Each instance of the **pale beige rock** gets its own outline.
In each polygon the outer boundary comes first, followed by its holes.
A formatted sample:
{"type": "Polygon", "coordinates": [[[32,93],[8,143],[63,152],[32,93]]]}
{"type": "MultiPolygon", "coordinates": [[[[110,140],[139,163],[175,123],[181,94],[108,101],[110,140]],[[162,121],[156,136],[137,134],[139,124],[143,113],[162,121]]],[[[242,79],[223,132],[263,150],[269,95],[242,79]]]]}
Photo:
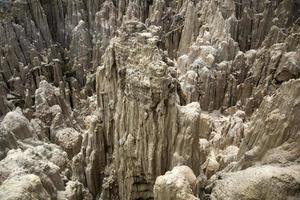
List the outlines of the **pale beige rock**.
{"type": "Polygon", "coordinates": [[[172,169],[172,171],[169,171],[164,175],[157,177],[154,187],[154,198],[157,200],[197,200],[198,198],[194,196],[194,192],[196,188],[197,183],[197,179],[193,172],[189,167],[185,166],[177,166],[172,169]]]}
{"type": "MultiPolygon", "coordinates": [[[[51,198],[56,198],[58,190],[64,190],[64,185],[60,175],[60,170],[62,170],[64,166],[60,166],[60,167],[52,162],[45,160],[48,158],[43,156],[46,155],[37,148],[32,149],[28,149],[23,152],[19,149],[17,150],[13,150],[9,151],[7,155],[4,159],[0,161],[0,173],[2,174],[0,182],[3,185],[9,177],[16,176],[21,173],[32,174],[39,176],[43,185],[44,190],[46,190],[48,194],[51,198]]],[[[54,160],[60,165],[62,161],[60,156],[57,161],[56,158],[51,158],[54,160]]],[[[53,152],[50,154],[48,152],[48,156],[52,154],[53,152]]],[[[48,148],[46,152],[50,150],[48,148]]],[[[13,189],[16,186],[12,186],[13,189]]],[[[37,182],[37,187],[39,187],[37,182]]],[[[0,189],[5,189],[4,187],[0,189]]]]}
{"type": "Polygon", "coordinates": [[[299,80],[291,80],[283,84],[276,92],[273,96],[266,96],[263,101],[259,109],[253,115],[246,133],[246,136],[242,143],[238,156],[241,160],[241,165],[245,167],[246,166],[252,165],[256,162],[262,159],[271,162],[276,162],[272,154],[277,154],[275,149],[277,148],[282,150],[282,158],[277,160],[277,162],[291,162],[297,160],[299,156],[299,134],[299,108],[300,86],[300,81],[299,80]]]}
{"type": "MultiPolygon", "coordinates": [[[[270,168],[275,178],[280,170],[273,170],[269,164],[280,164],[284,174],[290,173],[288,166],[299,166],[298,96],[300,35],[299,20],[299,2],[292,0],[277,1],[191,0],[54,0],[50,1],[34,0],[0,1],[0,156],[1,170],[5,169],[4,180],[13,183],[9,193],[17,186],[28,194],[22,180],[18,186],[15,179],[34,181],[32,196],[41,187],[36,178],[19,176],[10,171],[32,173],[38,176],[44,188],[52,199],[90,199],[92,194],[94,199],[154,199],[153,186],[156,178],[177,165],[188,165],[199,178],[199,198],[208,199],[215,182],[217,188],[226,191],[226,184],[219,187],[217,181],[221,173],[232,172],[228,191],[236,187],[234,179],[241,179],[242,174],[250,176],[246,168],[256,166],[253,171],[260,173],[263,167],[270,168]],[[206,189],[207,177],[211,177],[208,182],[213,183],[206,189]]],[[[282,183],[264,176],[254,177],[249,190],[249,195],[259,199],[260,183],[254,182],[261,179],[274,183],[274,188],[289,188],[290,179],[282,183]]],[[[266,192],[266,198],[282,199],[270,189],[275,196],[266,192]]],[[[182,196],[182,187],[171,194],[182,196]]],[[[167,185],[163,185],[163,191],[174,191],[167,185]]],[[[244,188],[236,188],[240,190],[229,194],[234,196],[244,188]]],[[[48,197],[41,189],[41,195],[48,197]]]]}
{"type": "Polygon", "coordinates": [[[56,140],[55,138],[57,144],[63,148],[63,150],[67,152],[70,158],[71,158],[78,153],[79,153],[81,145],[82,138],[81,134],[74,129],[72,128],[65,128],[67,129],[62,129],[58,131],[57,132],[55,135],[56,140]]]}
{"type": "Polygon", "coordinates": [[[200,169],[198,165],[199,157],[198,133],[197,128],[201,111],[199,103],[194,103],[184,106],[178,106],[179,100],[176,91],[178,90],[173,67],[173,63],[166,58],[165,54],[156,47],[156,31],[155,26],[148,30],[142,23],[131,21],[123,25],[123,31],[119,37],[114,39],[104,55],[104,66],[99,68],[97,74],[97,82],[98,104],[103,110],[104,128],[108,143],[110,143],[111,134],[114,134],[114,163],[117,169],[117,173],[120,198],[126,199],[152,197],[152,188],[155,177],[161,174],[171,167],[180,163],[188,165],[198,174],[200,169]],[[115,127],[115,130],[110,130],[111,125],[115,127]],[[146,53],[150,57],[144,57],[146,53]],[[111,118],[114,112],[114,118],[111,118]]]}
{"type": "Polygon", "coordinates": [[[218,171],[219,171],[220,167],[220,165],[218,161],[217,160],[216,154],[214,149],[211,149],[206,158],[206,160],[201,167],[204,171],[204,174],[209,178],[218,171]]]}
{"type": "Polygon", "coordinates": [[[65,191],[59,192],[57,199],[60,200],[66,200],[64,199],[73,200],[79,200],[77,199],[86,200],[92,200],[93,198],[92,196],[86,188],[80,182],[76,181],[70,181],[65,185],[67,185],[65,191]]]}
{"type": "Polygon", "coordinates": [[[239,147],[244,137],[244,130],[246,126],[244,122],[245,113],[243,111],[237,110],[232,115],[226,116],[218,112],[210,113],[202,112],[200,118],[200,138],[199,142],[200,150],[200,163],[204,172],[206,176],[210,177],[216,172],[221,170],[229,164],[237,160],[237,154],[239,150],[239,147]]]}
{"type": "Polygon", "coordinates": [[[194,102],[189,104],[185,106],[178,106],[178,112],[177,116],[178,126],[177,135],[173,136],[174,146],[174,152],[172,160],[172,166],[175,166],[179,164],[182,165],[182,164],[189,165],[195,172],[197,175],[199,172],[199,166],[200,154],[198,141],[199,135],[199,129],[198,131],[201,110],[200,106],[198,102],[194,102]],[[176,156],[180,157],[181,159],[176,161],[176,156]]]}
{"type": "Polygon", "coordinates": [[[17,199],[21,200],[25,200],[29,199],[36,200],[42,199],[49,200],[51,199],[51,195],[46,191],[39,177],[33,174],[22,174],[18,175],[15,175],[9,178],[1,184],[0,189],[0,198],[4,200],[13,200],[17,199]]]}
{"type": "Polygon", "coordinates": [[[229,200],[234,200],[241,199],[239,200],[254,199],[261,199],[262,197],[265,199],[298,199],[300,196],[299,192],[300,182],[299,184],[300,166],[298,165],[293,165],[285,167],[276,166],[268,165],[253,167],[241,171],[222,174],[220,179],[215,181],[215,185],[212,191],[211,199],[215,200],[220,199],[229,200]]]}
{"type": "Polygon", "coordinates": [[[281,60],[277,69],[275,73],[275,79],[280,82],[287,81],[290,79],[299,77],[300,75],[300,67],[299,58],[300,60],[299,52],[288,52],[290,53],[285,53],[281,59],[281,60]]]}
{"type": "Polygon", "coordinates": [[[107,147],[105,142],[105,138],[103,126],[100,122],[97,116],[91,115],[86,118],[86,124],[88,129],[87,130],[83,137],[82,145],[80,154],[78,154],[76,160],[72,160],[78,162],[76,163],[84,164],[84,171],[86,183],[88,188],[93,195],[95,195],[100,192],[105,167],[108,161],[107,154],[105,150],[107,147]]]}
{"type": "Polygon", "coordinates": [[[33,129],[29,122],[29,120],[23,115],[21,110],[19,108],[18,110],[7,113],[7,115],[6,115],[1,123],[1,126],[8,131],[12,132],[17,139],[20,139],[31,138],[35,137],[33,133],[33,129]]]}

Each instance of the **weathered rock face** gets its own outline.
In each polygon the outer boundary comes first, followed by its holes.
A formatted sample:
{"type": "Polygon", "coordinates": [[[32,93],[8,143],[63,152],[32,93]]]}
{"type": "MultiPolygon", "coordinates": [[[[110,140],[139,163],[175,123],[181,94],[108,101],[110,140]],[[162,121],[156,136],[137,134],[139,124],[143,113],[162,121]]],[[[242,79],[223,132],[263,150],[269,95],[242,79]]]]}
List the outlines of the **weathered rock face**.
{"type": "Polygon", "coordinates": [[[0,1],[0,199],[99,199],[103,200],[160,199],[270,199],[299,198],[300,96],[300,30],[299,26],[300,4],[298,0],[263,1],[249,0],[206,0],[148,0],[144,1],[132,0],[32,0],[0,1]]]}
{"type": "Polygon", "coordinates": [[[47,199],[47,200],[51,199],[51,197],[44,188],[40,179],[38,176],[31,174],[27,174],[29,175],[14,176],[5,181],[1,186],[0,192],[1,191],[0,195],[1,199],[13,200],[14,199],[47,199]],[[13,185],[15,187],[10,187],[13,185]]]}
{"type": "Polygon", "coordinates": [[[200,168],[197,163],[199,159],[198,133],[197,128],[200,115],[200,107],[198,103],[193,103],[186,106],[179,106],[180,100],[177,94],[178,86],[176,79],[176,74],[172,61],[167,59],[165,55],[156,46],[157,42],[156,27],[145,28],[143,24],[132,21],[123,25],[123,31],[119,37],[114,39],[104,55],[105,59],[104,66],[100,68],[97,74],[97,92],[99,95],[98,101],[100,106],[104,111],[104,117],[108,117],[114,114],[114,118],[109,121],[106,118],[104,123],[106,131],[109,135],[114,135],[114,161],[117,172],[120,196],[121,199],[145,199],[152,198],[152,186],[155,180],[155,177],[163,173],[173,165],[182,164],[190,164],[197,174],[200,168]],[[109,131],[112,126],[114,127],[113,132],[109,131]],[[184,146],[189,146],[189,149],[183,149],[184,146]],[[108,109],[104,105],[109,105],[108,109]]]}
{"type": "Polygon", "coordinates": [[[265,199],[297,199],[300,197],[299,190],[300,186],[299,177],[299,165],[295,165],[284,167],[268,165],[256,167],[251,167],[245,170],[240,171],[236,172],[232,172],[221,176],[221,180],[216,180],[215,185],[212,191],[211,199],[261,199],[262,197],[265,199]]]}
{"type": "MultiPolygon", "coordinates": [[[[19,149],[20,150],[11,150],[8,154],[5,159],[1,160],[1,183],[5,189],[5,184],[9,184],[14,180],[9,177],[15,176],[19,176],[21,179],[20,175],[24,174],[35,174],[39,176],[44,186],[44,190],[46,190],[48,195],[52,198],[56,198],[58,189],[63,191],[64,185],[59,172],[64,169],[64,167],[61,158],[57,158],[60,160],[53,158],[53,162],[47,161],[44,157],[43,153],[44,149],[42,149],[38,146],[37,148],[29,149],[23,152],[19,149]],[[41,154],[37,152],[42,151],[41,154]],[[52,163],[56,161],[58,163],[52,163]],[[55,164],[61,164],[59,166],[55,164]]],[[[45,154],[49,153],[46,148],[45,154]]]]}
{"type": "Polygon", "coordinates": [[[300,84],[299,80],[290,80],[282,85],[273,96],[269,96],[265,97],[257,111],[254,114],[246,132],[246,136],[243,141],[237,158],[241,158],[241,165],[243,168],[246,166],[252,165],[256,162],[260,161],[265,164],[276,163],[281,163],[296,162],[299,158],[299,141],[300,137],[299,133],[300,117],[299,119],[300,111],[299,113],[300,105],[300,84]]]}
{"type": "Polygon", "coordinates": [[[196,198],[193,194],[196,189],[197,181],[197,179],[193,172],[189,167],[185,166],[179,166],[174,168],[173,167],[172,171],[169,171],[164,175],[157,177],[154,188],[154,191],[155,199],[160,200],[170,200],[175,199],[182,200],[187,199],[192,200],[196,200],[199,198],[196,198]]]}
{"type": "Polygon", "coordinates": [[[3,128],[3,130],[7,130],[13,133],[16,138],[16,139],[20,139],[33,138],[34,137],[33,133],[33,129],[30,125],[29,120],[24,116],[20,110],[17,111],[9,112],[4,118],[1,124],[3,128]]]}
{"type": "Polygon", "coordinates": [[[263,96],[274,91],[278,86],[278,84],[293,78],[298,78],[297,72],[299,64],[296,64],[299,53],[299,32],[292,27],[289,32],[285,27],[289,27],[293,16],[292,7],[295,5],[293,1],[267,3],[263,1],[257,2],[239,2],[228,1],[220,6],[217,2],[213,1],[201,2],[198,3],[201,9],[199,19],[202,25],[199,29],[199,33],[193,44],[187,51],[178,58],[178,67],[182,75],[180,77],[183,90],[187,97],[188,102],[193,101],[199,101],[201,105],[202,109],[211,111],[220,108],[225,109],[231,106],[240,105],[247,113],[251,114],[260,104],[263,96]],[[292,37],[294,42],[293,46],[289,41],[292,37]]]}

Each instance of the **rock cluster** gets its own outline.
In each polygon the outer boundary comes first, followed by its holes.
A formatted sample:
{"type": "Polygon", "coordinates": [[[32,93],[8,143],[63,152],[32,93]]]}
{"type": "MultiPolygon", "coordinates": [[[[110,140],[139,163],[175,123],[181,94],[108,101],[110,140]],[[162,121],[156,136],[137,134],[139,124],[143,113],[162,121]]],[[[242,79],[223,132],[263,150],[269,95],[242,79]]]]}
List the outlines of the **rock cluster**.
{"type": "Polygon", "coordinates": [[[99,200],[178,199],[300,199],[300,131],[300,3],[296,0],[259,1],[255,0],[176,0],[96,0],[19,0],[15,1],[0,1],[0,199],[95,199],[99,200]]]}

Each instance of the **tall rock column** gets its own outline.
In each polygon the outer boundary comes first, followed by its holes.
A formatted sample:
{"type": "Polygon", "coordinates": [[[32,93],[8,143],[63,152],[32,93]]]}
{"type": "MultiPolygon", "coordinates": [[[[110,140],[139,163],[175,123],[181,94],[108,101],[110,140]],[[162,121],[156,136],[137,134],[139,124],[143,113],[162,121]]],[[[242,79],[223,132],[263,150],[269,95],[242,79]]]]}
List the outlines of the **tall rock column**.
{"type": "Polygon", "coordinates": [[[98,104],[103,112],[107,143],[113,143],[113,162],[117,171],[117,175],[120,199],[153,199],[153,185],[156,177],[164,173],[174,165],[188,164],[193,170],[198,171],[196,164],[198,157],[198,139],[196,125],[200,115],[200,105],[196,103],[186,106],[178,106],[180,99],[177,94],[178,84],[173,63],[157,46],[158,39],[157,34],[157,27],[146,28],[142,23],[130,21],[122,26],[119,37],[114,38],[103,57],[104,66],[99,67],[97,74],[97,84],[98,104]]]}

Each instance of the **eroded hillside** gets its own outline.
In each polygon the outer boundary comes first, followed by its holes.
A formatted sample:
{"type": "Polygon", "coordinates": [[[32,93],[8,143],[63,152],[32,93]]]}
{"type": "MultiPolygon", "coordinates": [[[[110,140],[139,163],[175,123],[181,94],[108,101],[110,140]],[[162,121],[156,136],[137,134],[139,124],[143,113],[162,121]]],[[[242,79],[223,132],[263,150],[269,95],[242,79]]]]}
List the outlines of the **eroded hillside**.
{"type": "Polygon", "coordinates": [[[0,0],[0,199],[11,200],[17,199],[124,200],[199,200],[300,199],[300,1],[292,0],[114,0],[0,0]]]}

